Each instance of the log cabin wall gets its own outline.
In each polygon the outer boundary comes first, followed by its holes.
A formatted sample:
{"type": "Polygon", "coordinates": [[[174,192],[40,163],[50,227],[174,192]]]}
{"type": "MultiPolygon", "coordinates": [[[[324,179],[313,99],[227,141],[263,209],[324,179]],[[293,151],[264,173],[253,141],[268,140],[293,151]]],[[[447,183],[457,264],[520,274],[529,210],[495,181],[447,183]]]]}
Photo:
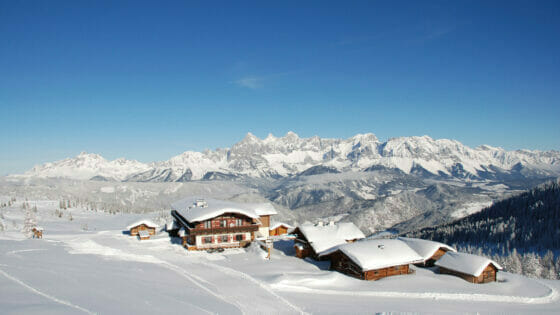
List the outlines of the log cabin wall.
{"type": "Polygon", "coordinates": [[[336,270],[347,275],[360,279],[365,280],[378,280],[385,277],[397,275],[405,275],[409,273],[409,265],[407,264],[402,265],[392,266],[385,268],[363,271],[360,266],[342,252],[341,251],[337,251],[328,256],[331,260],[330,270],[336,270]]]}
{"type": "Polygon", "coordinates": [[[422,264],[416,264],[419,265],[427,267],[433,267],[436,261],[440,259],[447,251],[447,250],[443,248],[439,248],[427,261],[422,264]]]}
{"type": "Polygon", "coordinates": [[[271,236],[275,236],[287,234],[288,228],[283,226],[280,226],[272,230],[270,230],[270,234],[271,236]]]}
{"type": "Polygon", "coordinates": [[[496,268],[491,264],[489,264],[483,271],[481,275],[477,278],[478,283],[482,283],[495,282],[497,279],[497,268],[496,268]]]}
{"type": "Polygon", "coordinates": [[[364,276],[365,280],[378,280],[382,278],[391,276],[400,275],[405,275],[409,273],[409,266],[410,265],[407,264],[403,265],[398,265],[380,269],[370,270],[364,272],[364,276]]]}
{"type": "Polygon", "coordinates": [[[496,281],[497,277],[496,272],[497,274],[497,269],[490,263],[478,277],[471,275],[448,269],[443,267],[439,267],[439,272],[442,274],[447,274],[456,276],[461,278],[471,283],[485,283],[492,282],[496,281]]]}
{"type": "Polygon", "coordinates": [[[335,270],[347,275],[360,279],[364,279],[364,274],[359,266],[353,261],[340,251],[337,251],[327,256],[331,259],[330,269],[335,270]]]}
{"type": "Polygon", "coordinates": [[[148,230],[149,234],[151,235],[155,235],[155,229],[154,227],[150,227],[144,224],[142,224],[131,228],[130,233],[131,236],[137,236],[139,231],[144,230],[148,230]]]}
{"type": "Polygon", "coordinates": [[[309,242],[305,236],[300,230],[301,229],[297,228],[293,231],[296,236],[295,242],[294,246],[296,247],[296,256],[299,258],[305,258],[309,256],[316,258],[317,256],[315,252],[311,246],[310,246],[309,242]],[[295,245],[299,245],[298,244],[304,248],[300,249],[295,245]]]}
{"type": "Polygon", "coordinates": [[[260,216],[261,226],[264,227],[270,227],[270,215],[262,215],[264,216],[260,216]]]}
{"type": "Polygon", "coordinates": [[[300,244],[302,245],[302,249],[301,249],[297,246],[295,246],[296,253],[296,257],[301,258],[305,258],[311,255],[310,246],[307,244],[300,243],[296,243],[296,244],[300,244]]]}

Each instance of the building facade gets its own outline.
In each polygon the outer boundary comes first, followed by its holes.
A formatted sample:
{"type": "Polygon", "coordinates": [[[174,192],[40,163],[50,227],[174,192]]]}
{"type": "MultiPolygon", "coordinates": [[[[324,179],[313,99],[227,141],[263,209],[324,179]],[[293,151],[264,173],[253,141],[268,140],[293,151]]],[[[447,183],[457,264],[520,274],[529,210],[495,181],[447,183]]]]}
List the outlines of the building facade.
{"type": "Polygon", "coordinates": [[[226,248],[245,247],[257,237],[269,237],[270,216],[276,213],[270,204],[243,204],[211,199],[206,199],[203,204],[199,198],[191,203],[192,198],[187,198],[174,204],[171,214],[180,228],[178,235],[182,240],[183,246],[190,250],[204,250],[216,248],[226,248]]]}

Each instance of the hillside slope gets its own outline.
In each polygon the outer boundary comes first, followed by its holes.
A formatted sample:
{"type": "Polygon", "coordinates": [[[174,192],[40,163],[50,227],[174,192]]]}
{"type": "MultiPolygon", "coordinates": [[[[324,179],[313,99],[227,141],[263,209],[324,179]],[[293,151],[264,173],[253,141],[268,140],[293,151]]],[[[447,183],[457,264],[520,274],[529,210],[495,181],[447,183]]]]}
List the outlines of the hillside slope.
{"type": "Polygon", "coordinates": [[[495,256],[506,265],[510,271],[541,277],[555,279],[559,277],[560,267],[560,181],[556,180],[536,187],[528,191],[495,203],[479,212],[450,223],[434,227],[425,228],[406,235],[430,239],[467,248],[467,250],[481,252],[495,256]]]}

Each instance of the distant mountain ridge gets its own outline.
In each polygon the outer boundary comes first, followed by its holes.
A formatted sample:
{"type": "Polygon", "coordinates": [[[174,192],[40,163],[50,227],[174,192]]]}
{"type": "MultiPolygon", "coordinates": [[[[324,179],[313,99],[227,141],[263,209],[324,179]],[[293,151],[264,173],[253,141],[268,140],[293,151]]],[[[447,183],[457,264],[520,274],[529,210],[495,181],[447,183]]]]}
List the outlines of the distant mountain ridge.
{"type": "Polygon", "coordinates": [[[451,179],[499,179],[503,177],[513,178],[556,176],[560,175],[560,151],[538,151],[522,150],[510,151],[485,145],[473,149],[453,140],[443,139],[435,140],[427,136],[399,137],[382,142],[373,134],[359,134],[347,139],[303,138],[292,132],[288,132],[283,138],[270,135],[262,140],[250,133],[241,141],[226,149],[208,150],[201,152],[187,151],[166,161],[147,163],[122,158],[109,161],[97,154],[81,153],[75,157],[36,166],[22,175],[28,177],[86,179],[149,182],[162,182],[246,178],[284,178],[298,175],[302,176],[328,172],[333,173],[353,171],[366,171],[374,169],[387,168],[401,171],[406,174],[451,179]]]}

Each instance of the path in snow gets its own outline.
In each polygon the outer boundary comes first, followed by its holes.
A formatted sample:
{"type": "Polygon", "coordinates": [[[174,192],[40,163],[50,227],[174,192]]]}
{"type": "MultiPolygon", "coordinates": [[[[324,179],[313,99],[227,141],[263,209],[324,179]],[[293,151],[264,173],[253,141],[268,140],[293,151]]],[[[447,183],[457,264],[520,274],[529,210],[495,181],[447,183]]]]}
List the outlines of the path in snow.
{"type": "Polygon", "coordinates": [[[97,314],[80,306],[74,304],[70,302],[60,299],[36,289],[17,278],[10,275],[1,269],[0,270],[0,274],[9,279],[17,283],[31,291],[48,299],[57,303],[68,306],[89,314],[97,314]]]}
{"type": "Polygon", "coordinates": [[[379,291],[351,291],[323,289],[310,288],[298,285],[297,286],[279,283],[271,285],[274,289],[282,291],[297,292],[316,294],[344,296],[356,296],[373,297],[396,298],[421,299],[440,300],[463,301],[490,302],[509,303],[534,304],[544,304],[551,303],[559,299],[559,295],[557,290],[539,281],[539,283],[548,288],[549,292],[547,295],[538,297],[511,296],[468,293],[463,294],[457,293],[425,292],[401,292],[379,291]]]}
{"type": "Polygon", "coordinates": [[[261,282],[246,274],[236,270],[211,263],[201,257],[189,257],[182,247],[178,255],[173,255],[177,246],[173,246],[167,242],[155,247],[146,247],[154,244],[158,244],[156,240],[152,242],[137,242],[112,233],[101,232],[95,235],[88,235],[87,239],[81,237],[61,240],[70,247],[68,252],[72,254],[91,254],[104,256],[119,260],[128,260],[154,264],[175,272],[206,292],[221,300],[234,306],[242,313],[304,313],[302,310],[271,290],[268,284],[261,282]],[[208,267],[212,267],[215,272],[210,272],[208,267]],[[103,246],[96,241],[103,242],[103,246]],[[144,254],[148,251],[152,254],[144,254]]]}

